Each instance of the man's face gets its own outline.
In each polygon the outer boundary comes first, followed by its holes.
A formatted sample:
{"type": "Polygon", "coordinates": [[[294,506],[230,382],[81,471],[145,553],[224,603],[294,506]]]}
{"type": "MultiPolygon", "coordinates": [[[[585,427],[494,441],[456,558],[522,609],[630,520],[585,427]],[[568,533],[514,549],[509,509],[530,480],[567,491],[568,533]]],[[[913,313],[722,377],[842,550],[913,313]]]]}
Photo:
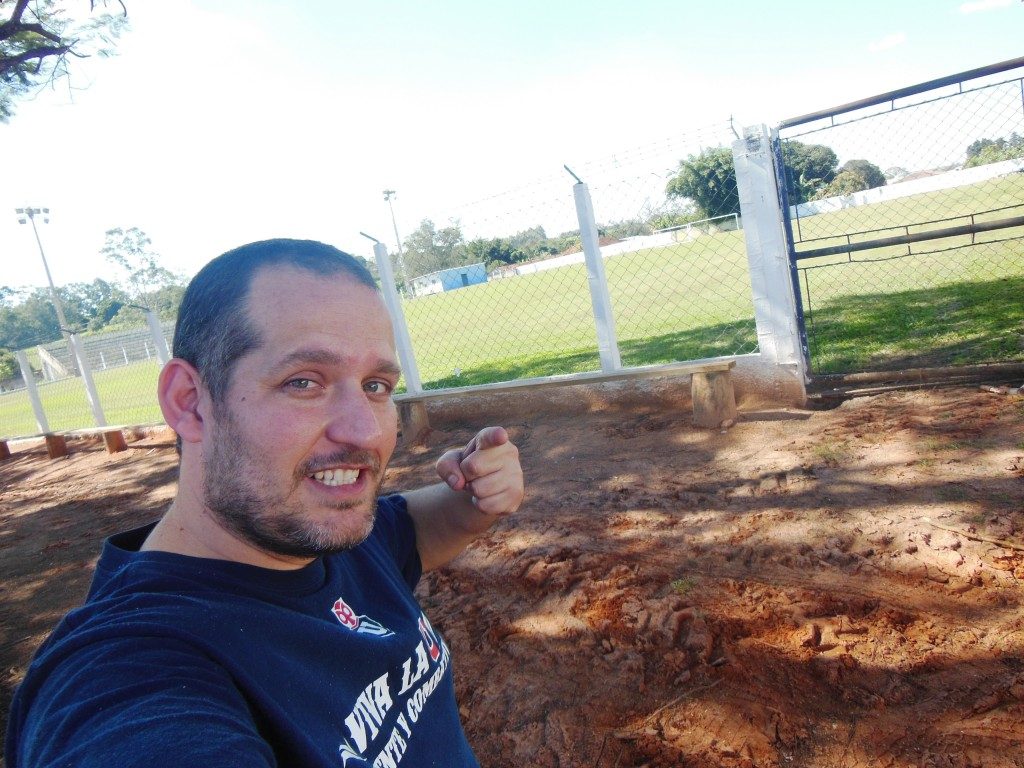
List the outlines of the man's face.
{"type": "Polygon", "coordinates": [[[238,538],[276,556],[308,557],[349,548],[365,539],[373,525],[378,488],[397,439],[397,414],[390,395],[399,377],[390,322],[379,294],[342,273],[326,277],[292,267],[265,268],[254,276],[246,305],[247,315],[263,342],[236,362],[223,404],[215,405],[213,421],[203,447],[204,503],[216,520],[238,538]]]}

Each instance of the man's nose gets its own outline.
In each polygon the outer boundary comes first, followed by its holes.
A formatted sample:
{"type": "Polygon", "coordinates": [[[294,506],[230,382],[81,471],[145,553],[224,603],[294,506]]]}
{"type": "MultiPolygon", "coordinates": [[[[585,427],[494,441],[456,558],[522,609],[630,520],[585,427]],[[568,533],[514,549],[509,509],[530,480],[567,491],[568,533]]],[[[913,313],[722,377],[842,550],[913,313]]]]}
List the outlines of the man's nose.
{"type": "Polygon", "coordinates": [[[381,422],[381,415],[360,387],[357,391],[345,391],[332,404],[332,411],[326,430],[326,437],[333,442],[355,448],[375,448],[383,436],[383,426],[381,422]]]}

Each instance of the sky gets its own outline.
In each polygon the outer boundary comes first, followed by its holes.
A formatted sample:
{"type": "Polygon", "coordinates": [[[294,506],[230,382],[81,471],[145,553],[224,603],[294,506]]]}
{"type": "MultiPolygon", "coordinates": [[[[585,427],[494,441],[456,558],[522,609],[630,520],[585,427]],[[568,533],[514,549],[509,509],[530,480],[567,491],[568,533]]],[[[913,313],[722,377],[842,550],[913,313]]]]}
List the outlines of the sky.
{"type": "Polygon", "coordinates": [[[440,224],[467,205],[595,161],[733,120],[736,126],[768,123],[1024,55],[1024,4],[1019,0],[862,0],[858,3],[646,0],[524,0],[509,3],[319,0],[125,0],[131,24],[111,58],[74,61],[71,81],[19,104],[10,124],[0,124],[0,286],[45,286],[46,277],[30,227],[18,225],[15,207],[48,206],[51,220],[39,232],[57,285],[115,275],[100,255],[106,229],[137,226],[148,234],[165,267],[189,277],[223,250],[266,237],[314,238],[369,258],[371,243],[359,234],[366,231],[395,249],[392,217],[381,191],[392,188],[397,229],[404,237],[426,217],[440,224]]]}

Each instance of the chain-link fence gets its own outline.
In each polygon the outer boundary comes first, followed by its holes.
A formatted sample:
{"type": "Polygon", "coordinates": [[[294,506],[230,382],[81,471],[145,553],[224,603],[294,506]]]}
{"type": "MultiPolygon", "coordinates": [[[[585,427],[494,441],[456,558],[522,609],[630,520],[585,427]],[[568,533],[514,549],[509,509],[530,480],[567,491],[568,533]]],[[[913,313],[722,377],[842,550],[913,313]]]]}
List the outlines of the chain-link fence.
{"type": "Polygon", "coordinates": [[[0,438],[85,429],[94,426],[148,424],[162,419],[156,396],[156,383],[162,363],[167,359],[169,342],[173,333],[173,323],[160,323],[151,317],[148,326],[111,332],[70,336],[61,340],[29,345],[16,353],[20,375],[7,380],[0,394],[0,438]]]}
{"type": "MultiPolygon", "coordinates": [[[[728,148],[736,136],[729,123],[724,123],[582,167],[581,175],[589,184],[600,229],[609,244],[602,247],[623,366],[637,366],[745,354],[758,351],[746,250],[739,216],[734,213],[710,217],[683,198],[670,196],[666,190],[681,161],[714,151],[731,152],[728,148]]],[[[733,184],[723,209],[739,211],[738,194],[733,184]]]]}
{"type": "MultiPolygon", "coordinates": [[[[800,369],[798,353],[781,355],[777,335],[793,325],[788,275],[769,274],[779,260],[763,246],[779,228],[767,150],[757,158],[727,122],[594,162],[573,164],[529,185],[433,216],[405,234],[390,277],[402,293],[384,292],[405,318],[398,349],[419,390],[449,388],[752,354],[800,369]],[[768,186],[745,199],[746,230],[739,214],[734,151],[740,151],[747,185],[756,171],[768,186]],[[700,182],[714,194],[704,203],[680,185],[685,168],[714,171],[700,182]],[[748,260],[756,261],[754,286],[748,260]]],[[[1024,59],[782,123],[775,139],[789,249],[796,273],[813,370],[823,372],[1024,359],[1024,59]]],[[[69,339],[31,347],[18,354],[26,386],[0,392],[0,437],[160,419],[154,388],[171,327],[159,328],[151,316],[149,328],[76,338],[69,354],[69,339]]],[[[388,267],[387,251],[379,242],[374,251],[388,267]]]]}
{"type": "MultiPolygon", "coordinates": [[[[547,177],[526,187],[468,205],[441,218],[434,247],[449,251],[438,261],[459,260],[481,266],[464,281],[461,269],[449,270],[458,280],[445,282],[440,291],[404,297],[402,304],[423,386],[432,389],[590,370],[597,366],[597,348],[583,259],[565,258],[567,252],[580,252],[569,176],[547,177]]],[[[405,250],[405,270],[414,284],[421,285],[427,248],[405,250]]],[[[416,234],[405,242],[416,244],[416,234]]]]}
{"type": "Polygon", "coordinates": [[[726,123],[595,162],[579,164],[522,188],[469,205],[424,224],[409,238],[395,273],[406,289],[402,304],[423,388],[434,389],[600,370],[601,365],[592,286],[581,239],[573,182],[583,180],[592,192],[600,249],[611,303],[615,337],[623,366],[638,366],[754,352],[757,346],[744,246],[736,214],[709,221],[683,201],[670,198],[665,187],[681,161],[709,146],[722,146],[734,137],[726,123]],[[442,253],[469,266],[425,272],[426,267],[445,263],[442,253]]]}
{"type": "Polygon", "coordinates": [[[819,373],[899,369],[1024,360],[1024,169],[1024,82],[1019,62],[1013,66],[999,65],[782,123],[777,151],[783,160],[791,237],[791,255],[797,264],[812,371],[819,373]]]}

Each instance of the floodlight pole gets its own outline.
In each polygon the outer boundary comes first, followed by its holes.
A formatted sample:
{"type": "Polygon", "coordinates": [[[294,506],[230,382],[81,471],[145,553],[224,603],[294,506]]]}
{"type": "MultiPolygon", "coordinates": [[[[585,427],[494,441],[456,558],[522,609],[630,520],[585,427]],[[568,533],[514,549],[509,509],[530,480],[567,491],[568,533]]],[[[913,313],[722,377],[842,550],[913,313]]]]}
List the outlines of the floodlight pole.
{"type": "Polygon", "coordinates": [[[392,197],[396,196],[396,191],[388,189],[383,191],[384,199],[388,203],[391,215],[397,247],[397,258],[399,270],[403,283],[404,288],[407,295],[411,296],[411,288],[405,268],[402,247],[392,203],[392,197]]]}
{"type": "Polygon", "coordinates": [[[48,282],[51,298],[58,320],[61,333],[68,345],[70,364],[74,373],[77,374],[78,368],[71,346],[71,334],[62,303],[56,290],[35,221],[36,215],[42,215],[44,223],[49,223],[49,208],[40,208],[27,207],[15,209],[20,224],[30,223],[35,237],[48,282]]]}

